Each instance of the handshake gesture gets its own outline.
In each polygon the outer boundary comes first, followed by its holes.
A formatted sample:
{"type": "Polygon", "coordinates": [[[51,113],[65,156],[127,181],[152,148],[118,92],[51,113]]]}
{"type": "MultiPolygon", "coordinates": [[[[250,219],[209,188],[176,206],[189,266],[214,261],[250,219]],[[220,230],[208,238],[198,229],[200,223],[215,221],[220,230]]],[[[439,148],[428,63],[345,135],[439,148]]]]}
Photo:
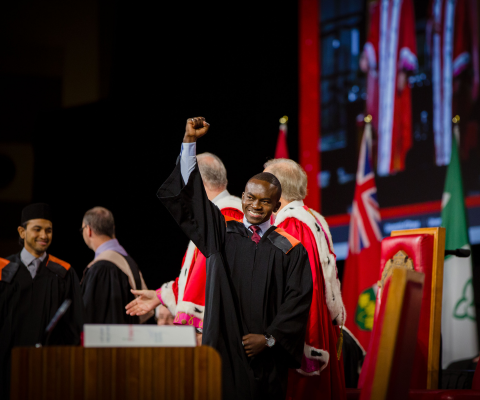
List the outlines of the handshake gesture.
{"type": "Polygon", "coordinates": [[[196,142],[198,139],[206,134],[210,126],[205,120],[205,118],[201,117],[191,118],[187,120],[184,138],[183,143],[189,143],[196,142]]]}

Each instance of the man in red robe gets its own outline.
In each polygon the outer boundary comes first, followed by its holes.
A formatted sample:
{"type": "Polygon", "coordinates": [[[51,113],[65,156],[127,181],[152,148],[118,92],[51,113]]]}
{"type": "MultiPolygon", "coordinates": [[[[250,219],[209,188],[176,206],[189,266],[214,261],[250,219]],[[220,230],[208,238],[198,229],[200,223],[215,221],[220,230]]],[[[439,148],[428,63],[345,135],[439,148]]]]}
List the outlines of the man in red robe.
{"type": "Polygon", "coordinates": [[[464,140],[460,140],[462,158],[467,158],[469,150],[477,145],[478,130],[475,125],[472,130],[467,122],[474,101],[478,95],[480,80],[479,76],[478,43],[478,8],[476,0],[460,0],[456,1],[436,0],[431,0],[429,10],[429,21],[427,27],[427,41],[429,45],[432,65],[433,103],[433,124],[436,160],[436,164],[440,166],[449,164],[452,144],[452,117],[459,113],[462,125],[460,131],[464,140]]]}
{"type": "MultiPolygon", "coordinates": [[[[182,263],[180,274],[175,280],[165,283],[156,292],[159,304],[166,306],[174,317],[174,324],[181,325],[191,325],[197,329],[198,339],[200,344],[203,325],[205,302],[206,267],[206,258],[191,241],[190,241],[182,263]]],[[[220,209],[223,215],[239,220],[243,219],[241,199],[231,195],[227,190],[228,179],[226,169],[221,159],[210,153],[205,153],[197,155],[197,161],[208,198],[220,209]]]]}
{"type": "Polygon", "coordinates": [[[287,399],[321,398],[326,399],[344,399],[346,395],[343,366],[340,357],[337,357],[337,348],[340,330],[344,323],[346,317],[340,290],[340,282],[337,275],[336,262],[331,235],[326,221],[320,214],[304,205],[303,200],[306,196],[307,184],[307,176],[301,166],[292,160],[286,159],[275,159],[265,163],[265,171],[274,174],[282,185],[281,209],[276,214],[275,225],[281,228],[301,242],[307,251],[311,268],[314,287],[304,347],[304,354],[301,368],[289,372],[287,399]]]}
{"type": "Polygon", "coordinates": [[[407,82],[407,73],[413,71],[417,68],[414,9],[412,0],[380,0],[372,5],[370,27],[367,41],[360,62],[360,67],[364,72],[368,72],[367,105],[367,112],[372,115],[374,119],[373,124],[377,131],[378,139],[378,151],[377,170],[379,175],[387,176],[391,173],[404,170],[406,154],[412,145],[411,91],[407,82]]]}

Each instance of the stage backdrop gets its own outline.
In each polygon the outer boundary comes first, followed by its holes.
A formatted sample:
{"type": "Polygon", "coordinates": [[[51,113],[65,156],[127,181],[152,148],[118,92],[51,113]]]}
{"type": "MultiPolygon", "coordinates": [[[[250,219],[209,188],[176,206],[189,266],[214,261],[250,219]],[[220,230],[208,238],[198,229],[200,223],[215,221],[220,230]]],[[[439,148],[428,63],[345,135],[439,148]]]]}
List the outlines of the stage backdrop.
{"type": "MultiPolygon", "coordinates": [[[[306,204],[321,211],[330,225],[339,266],[348,253],[349,224],[365,116],[372,116],[373,142],[373,164],[381,218],[380,227],[382,236],[389,236],[392,230],[437,226],[441,225],[442,195],[451,155],[453,120],[458,114],[460,168],[463,181],[469,242],[475,255],[480,244],[480,153],[479,133],[480,119],[479,87],[480,81],[479,56],[478,5],[476,1],[460,0],[454,3],[443,0],[364,1],[299,0],[299,160],[309,176],[309,191],[306,204]]],[[[477,300],[480,292],[479,276],[474,269],[473,280],[477,300]]],[[[473,265],[478,264],[474,256],[473,265]]]]}

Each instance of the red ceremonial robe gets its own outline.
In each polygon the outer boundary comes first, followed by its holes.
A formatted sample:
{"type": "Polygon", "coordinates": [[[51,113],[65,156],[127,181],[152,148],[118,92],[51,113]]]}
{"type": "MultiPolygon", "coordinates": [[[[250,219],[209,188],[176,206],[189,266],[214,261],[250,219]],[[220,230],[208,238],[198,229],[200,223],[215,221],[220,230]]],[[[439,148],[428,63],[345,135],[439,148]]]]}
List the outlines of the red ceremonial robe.
{"type": "MultiPolygon", "coordinates": [[[[436,159],[437,166],[448,165],[450,161],[452,129],[452,117],[459,113],[462,118],[461,122],[466,121],[471,110],[472,102],[477,97],[479,82],[478,59],[478,13],[476,0],[459,0],[455,1],[437,0],[430,0],[429,13],[429,22],[427,26],[427,33],[432,61],[433,107],[433,124],[436,159]],[[455,93],[454,82],[471,64],[473,68],[473,82],[468,82],[468,86],[472,87],[472,94],[455,93]]],[[[468,155],[469,147],[474,147],[477,142],[477,129],[472,135],[468,129],[460,129],[462,136],[460,142],[464,156],[468,155]]],[[[462,79],[469,80],[468,74],[463,74],[462,79]]]]}
{"type": "Polygon", "coordinates": [[[406,72],[415,70],[417,66],[414,10],[412,0],[380,0],[372,6],[370,27],[367,41],[364,50],[368,60],[369,68],[367,109],[375,119],[378,114],[378,121],[374,121],[374,127],[378,127],[378,162],[377,169],[379,175],[387,175],[392,172],[404,170],[406,154],[412,145],[411,91],[406,81],[403,91],[398,91],[397,86],[398,73],[402,71],[406,72]],[[379,109],[370,109],[377,106],[379,109]]]}
{"type": "MultiPolygon", "coordinates": [[[[166,306],[175,317],[174,324],[183,325],[191,325],[197,328],[203,328],[203,324],[205,304],[206,266],[206,258],[190,240],[187,250],[183,259],[180,273],[176,280],[165,283],[161,288],[157,289],[157,295],[162,304],[166,306]]],[[[241,221],[243,217],[241,202],[240,198],[228,194],[217,201],[214,198],[214,202],[224,216],[228,216],[241,221]]]]}
{"type": "Polygon", "coordinates": [[[326,222],[322,216],[314,211],[307,208],[302,201],[294,201],[282,209],[277,216],[275,224],[300,241],[307,251],[312,272],[313,286],[313,293],[304,348],[304,354],[301,368],[289,372],[287,399],[304,399],[309,398],[336,399],[346,399],[343,364],[342,360],[337,360],[337,346],[339,331],[338,325],[344,325],[345,311],[342,300],[331,236],[326,222]]]}

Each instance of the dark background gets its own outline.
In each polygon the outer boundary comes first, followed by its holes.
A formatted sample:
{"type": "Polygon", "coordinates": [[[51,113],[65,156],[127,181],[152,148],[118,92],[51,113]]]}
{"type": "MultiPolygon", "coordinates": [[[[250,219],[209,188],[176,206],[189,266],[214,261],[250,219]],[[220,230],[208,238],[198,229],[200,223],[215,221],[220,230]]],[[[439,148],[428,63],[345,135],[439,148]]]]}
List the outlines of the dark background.
{"type": "MultiPolygon", "coordinates": [[[[94,103],[65,108],[53,101],[30,112],[25,106],[33,91],[41,98],[47,89],[34,90],[21,79],[24,90],[4,73],[6,85],[10,85],[10,97],[3,96],[4,105],[11,104],[14,94],[18,101],[2,114],[9,122],[9,139],[32,143],[34,151],[33,202],[48,202],[54,209],[54,238],[49,252],[73,265],[79,276],[93,257],[93,252],[87,248],[78,232],[85,210],[98,205],[107,207],[114,213],[118,240],[139,264],[148,286],[154,289],[178,275],[187,240],[157,199],[156,191],[173,169],[180,150],[186,118],[203,115],[211,125],[208,135],[198,143],[198,152],[209,151],[221,157],[227,167],[230,193],[240,196],[247,178],[262,170],[263,163],[274,155],[280,117],[287,114],[290,118],[288,139],[292,158],[297,159],[298,27],[296,2],[265,4],[261,2],[190,5],[166,3],[134,3],[121,1],[114,4],[103,2],[103,12],[108,12],[112,50],[109,64],[110,80],[107,96],[94,103]],[[31,121],[19,134],[15,128],[23,120],[31,121]]],[[[1,202],[0,257],[21,249],[13,244],[23,202],[1,202]]]]}
{"type": "MultiPolygon", "coordinates": [[[[55,210],[52,254],[71,263],[80,276],[93,257],[78,231],[85,211],[97,205],[108,207],[115,215],[118,240],[139,264],[149,287],[155,288],[178,275],[187,240],[156,198],[156,191],[172,170],[180,149],[186,118],[203,115],[211,125],[210,133],[198,143],[198,152],[210,151],[222,158],[227,168],[230,193],[240,196],[247,178],[262,170],[263,163],[274,155],[280,116],[289,115],[288,140],[291,159],[298,160],[298,5],[296,1],[209,4],[169,3],[134,4],[123,0],[44,0],[41,4],[31,0],[19,0],[5,5],[0,17],[0,257],[19,251],[17,228],[22,207],[31,202],[49,202],[55,210]],[[13,142],[33,151],[33,156],[19,150],[14,164],[4,153],[13,142]],[[21,189],[32,189],[21,196],[5,195],[14,180],[21,189]],[[21,167],[31,172],[28,180],[19,173],[21,167]]],[[[367,24],[367,2],[322,0],[321,32],[322,60],[322,136],[344,127],[347,131],[347,146],[339,150],[322,152],[322,170],[332,170],[332,184],[322,190],[322,211],[325,216],[347,212],[353,197],[358,149],[363,128],[355,124],[356,116],[363,111],[365,102],[361,95],[365,88],[364,74],[358,71],[358,56],[351,55],[350,30],[358,29],[360,51],[365,41],[367,24]],[[352,180],[340,184],[334,174],[343,167],[352,180]],[[354,86],[359,86],[358,96],[352,102],[348,98],[354,86]],[[339,40],[339,47],[333,52],[326,51],[333,40],[339,40]],[[327,73],[327,64],[334,64],[333,74],[327,73]]],[[[414,145],[407,157],[407,172],[377,179],[379,206],[384,207],[440,199],[444,184],[445,168],[434,167],[432,134],[428,124],[420,121],[420,112],[431,108],[431,87],[424,81],[413,84],[414,145]]],[[[421,73],[430,74],[424,51],[427,1],[415,1],[417,44],[421,73]]],[[[463,167],[466,193],[472,195],[480,193],[479,145],[463,167]]],[[[338,262],[340,274],[344,263],[338,262]]]]}

